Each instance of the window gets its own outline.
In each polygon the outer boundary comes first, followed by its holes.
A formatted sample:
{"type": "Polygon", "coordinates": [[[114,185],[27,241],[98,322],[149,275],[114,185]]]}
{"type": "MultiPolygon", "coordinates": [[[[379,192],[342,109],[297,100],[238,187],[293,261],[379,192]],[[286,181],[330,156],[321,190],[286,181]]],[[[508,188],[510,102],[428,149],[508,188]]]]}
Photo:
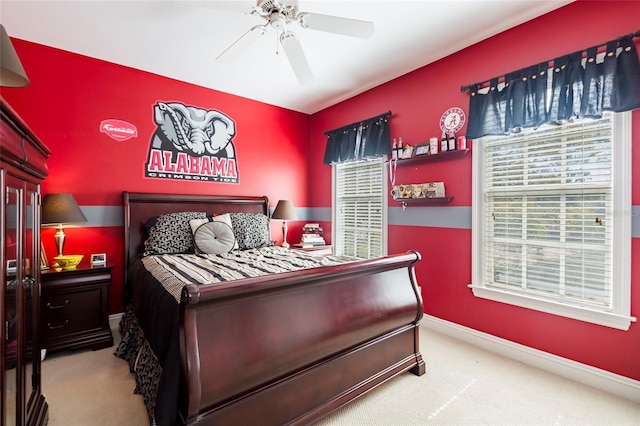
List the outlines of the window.
{"type": "Polygon", "coordinates": [[[333,242],[336,255],[347,255],[362,258],[371,258],[386,255],[387,237],[387,198],[386,194],[387,188],[385,175],[384,158],[371,160],[337,164],[333,166],[333,203],[332,220],[334,225],[333,242]]]}
{"type": "Polygon", "coordinates": [[[630,317],[631,177],[631,135],[630,112],[558,125],[551,125],[513,135],[478,139],[474,147],[473,198],[473,291],[476,296],[626,330],[635,318],[630,317]]]}

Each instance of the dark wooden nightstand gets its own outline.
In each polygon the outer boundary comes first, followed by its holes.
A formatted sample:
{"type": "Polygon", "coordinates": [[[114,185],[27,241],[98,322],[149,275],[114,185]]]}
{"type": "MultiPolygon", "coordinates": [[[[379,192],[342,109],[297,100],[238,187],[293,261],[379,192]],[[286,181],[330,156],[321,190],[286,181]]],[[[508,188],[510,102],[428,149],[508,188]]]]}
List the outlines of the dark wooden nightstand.
{"type": "Polygon", "coordinates": [[[42,348],[52,351],[67,349],[90,348],[94,350],[108,347],[113,345],[113,337],[110,329],[108,316],[109,296],[109,287],[111,280],[112,264],[92,267],[89,263],[82,263],[75,269],[68,270],[50,269],[41,271],[42,292],[41,299],[41,338],[42,348]]]}

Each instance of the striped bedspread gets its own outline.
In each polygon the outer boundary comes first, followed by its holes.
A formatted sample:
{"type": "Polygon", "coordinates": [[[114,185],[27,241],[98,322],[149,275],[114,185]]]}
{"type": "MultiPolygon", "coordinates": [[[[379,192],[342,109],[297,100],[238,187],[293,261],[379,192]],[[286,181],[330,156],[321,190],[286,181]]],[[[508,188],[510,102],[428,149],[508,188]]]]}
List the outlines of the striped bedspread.
{"type": "Polygon", "coordinates": [[[356,258],[341,256],[314,256],[306,252],[298,250],[291,250],[277,246],[246,250],[239,250],[217,255],[195,254],[161,255],[148,256],[142,259],[145,269],[151,273],[175,299],[179,303],[182,289],[186,283],[202,284],[216,283],[245,278],[343,263],[356,258]]]}

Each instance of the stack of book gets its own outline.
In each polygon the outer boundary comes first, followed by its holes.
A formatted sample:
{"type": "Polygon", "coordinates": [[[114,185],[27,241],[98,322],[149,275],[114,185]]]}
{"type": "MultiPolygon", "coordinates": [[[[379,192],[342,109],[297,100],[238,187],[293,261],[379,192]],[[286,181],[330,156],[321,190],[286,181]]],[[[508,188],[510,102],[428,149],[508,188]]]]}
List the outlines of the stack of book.
{"type": "Polygon", "coordinates": [[[323,233],[323,228],[319,224],[315,223],[308,223],[303,226],[302,231],[300,246],[304,248],[308,247],[321,246],[327,245],[322,235],[323,233]]]}

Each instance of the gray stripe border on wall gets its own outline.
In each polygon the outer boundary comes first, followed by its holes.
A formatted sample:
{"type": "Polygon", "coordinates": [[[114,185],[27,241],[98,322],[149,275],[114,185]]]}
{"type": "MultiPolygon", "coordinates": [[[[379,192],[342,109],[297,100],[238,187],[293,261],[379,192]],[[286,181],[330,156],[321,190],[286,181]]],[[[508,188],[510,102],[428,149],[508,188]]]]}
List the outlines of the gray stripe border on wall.
{"type": "Polygon", "coordinates": [[[401,207],[390,207],[388,221],[389,225],[419,226],[451,228],[471,229],[471,207],[423,207],[409,206],[404,209],[401,207]]]}
{"type": "MultiPolygon", "coordinates": [[[[388,225],[437,227],[448,228],[471,229],[471,206],[435,207],[425,207],[409,206],[404,210],[400,207],[388,207],[388,225]]],[[[104,227],[123,226],[123,208],[119,206],[81,206],[81,209],[89,221],[85,226],[94,227],[104,227]]],[[[295,208],[300,221],[331,221],[331,208],[327,207],[317,208],[295,208]]],[[[632,218],[632,238],[640,238],[640,206],[632,206],[631,214],[632,218]]]]}
{"type": "Polygon", "coordinates": [[[124,226],[124,215],[122,206],[81,206],[81,209],[88,221],[87,227],[109,227],[124,226]]]}

